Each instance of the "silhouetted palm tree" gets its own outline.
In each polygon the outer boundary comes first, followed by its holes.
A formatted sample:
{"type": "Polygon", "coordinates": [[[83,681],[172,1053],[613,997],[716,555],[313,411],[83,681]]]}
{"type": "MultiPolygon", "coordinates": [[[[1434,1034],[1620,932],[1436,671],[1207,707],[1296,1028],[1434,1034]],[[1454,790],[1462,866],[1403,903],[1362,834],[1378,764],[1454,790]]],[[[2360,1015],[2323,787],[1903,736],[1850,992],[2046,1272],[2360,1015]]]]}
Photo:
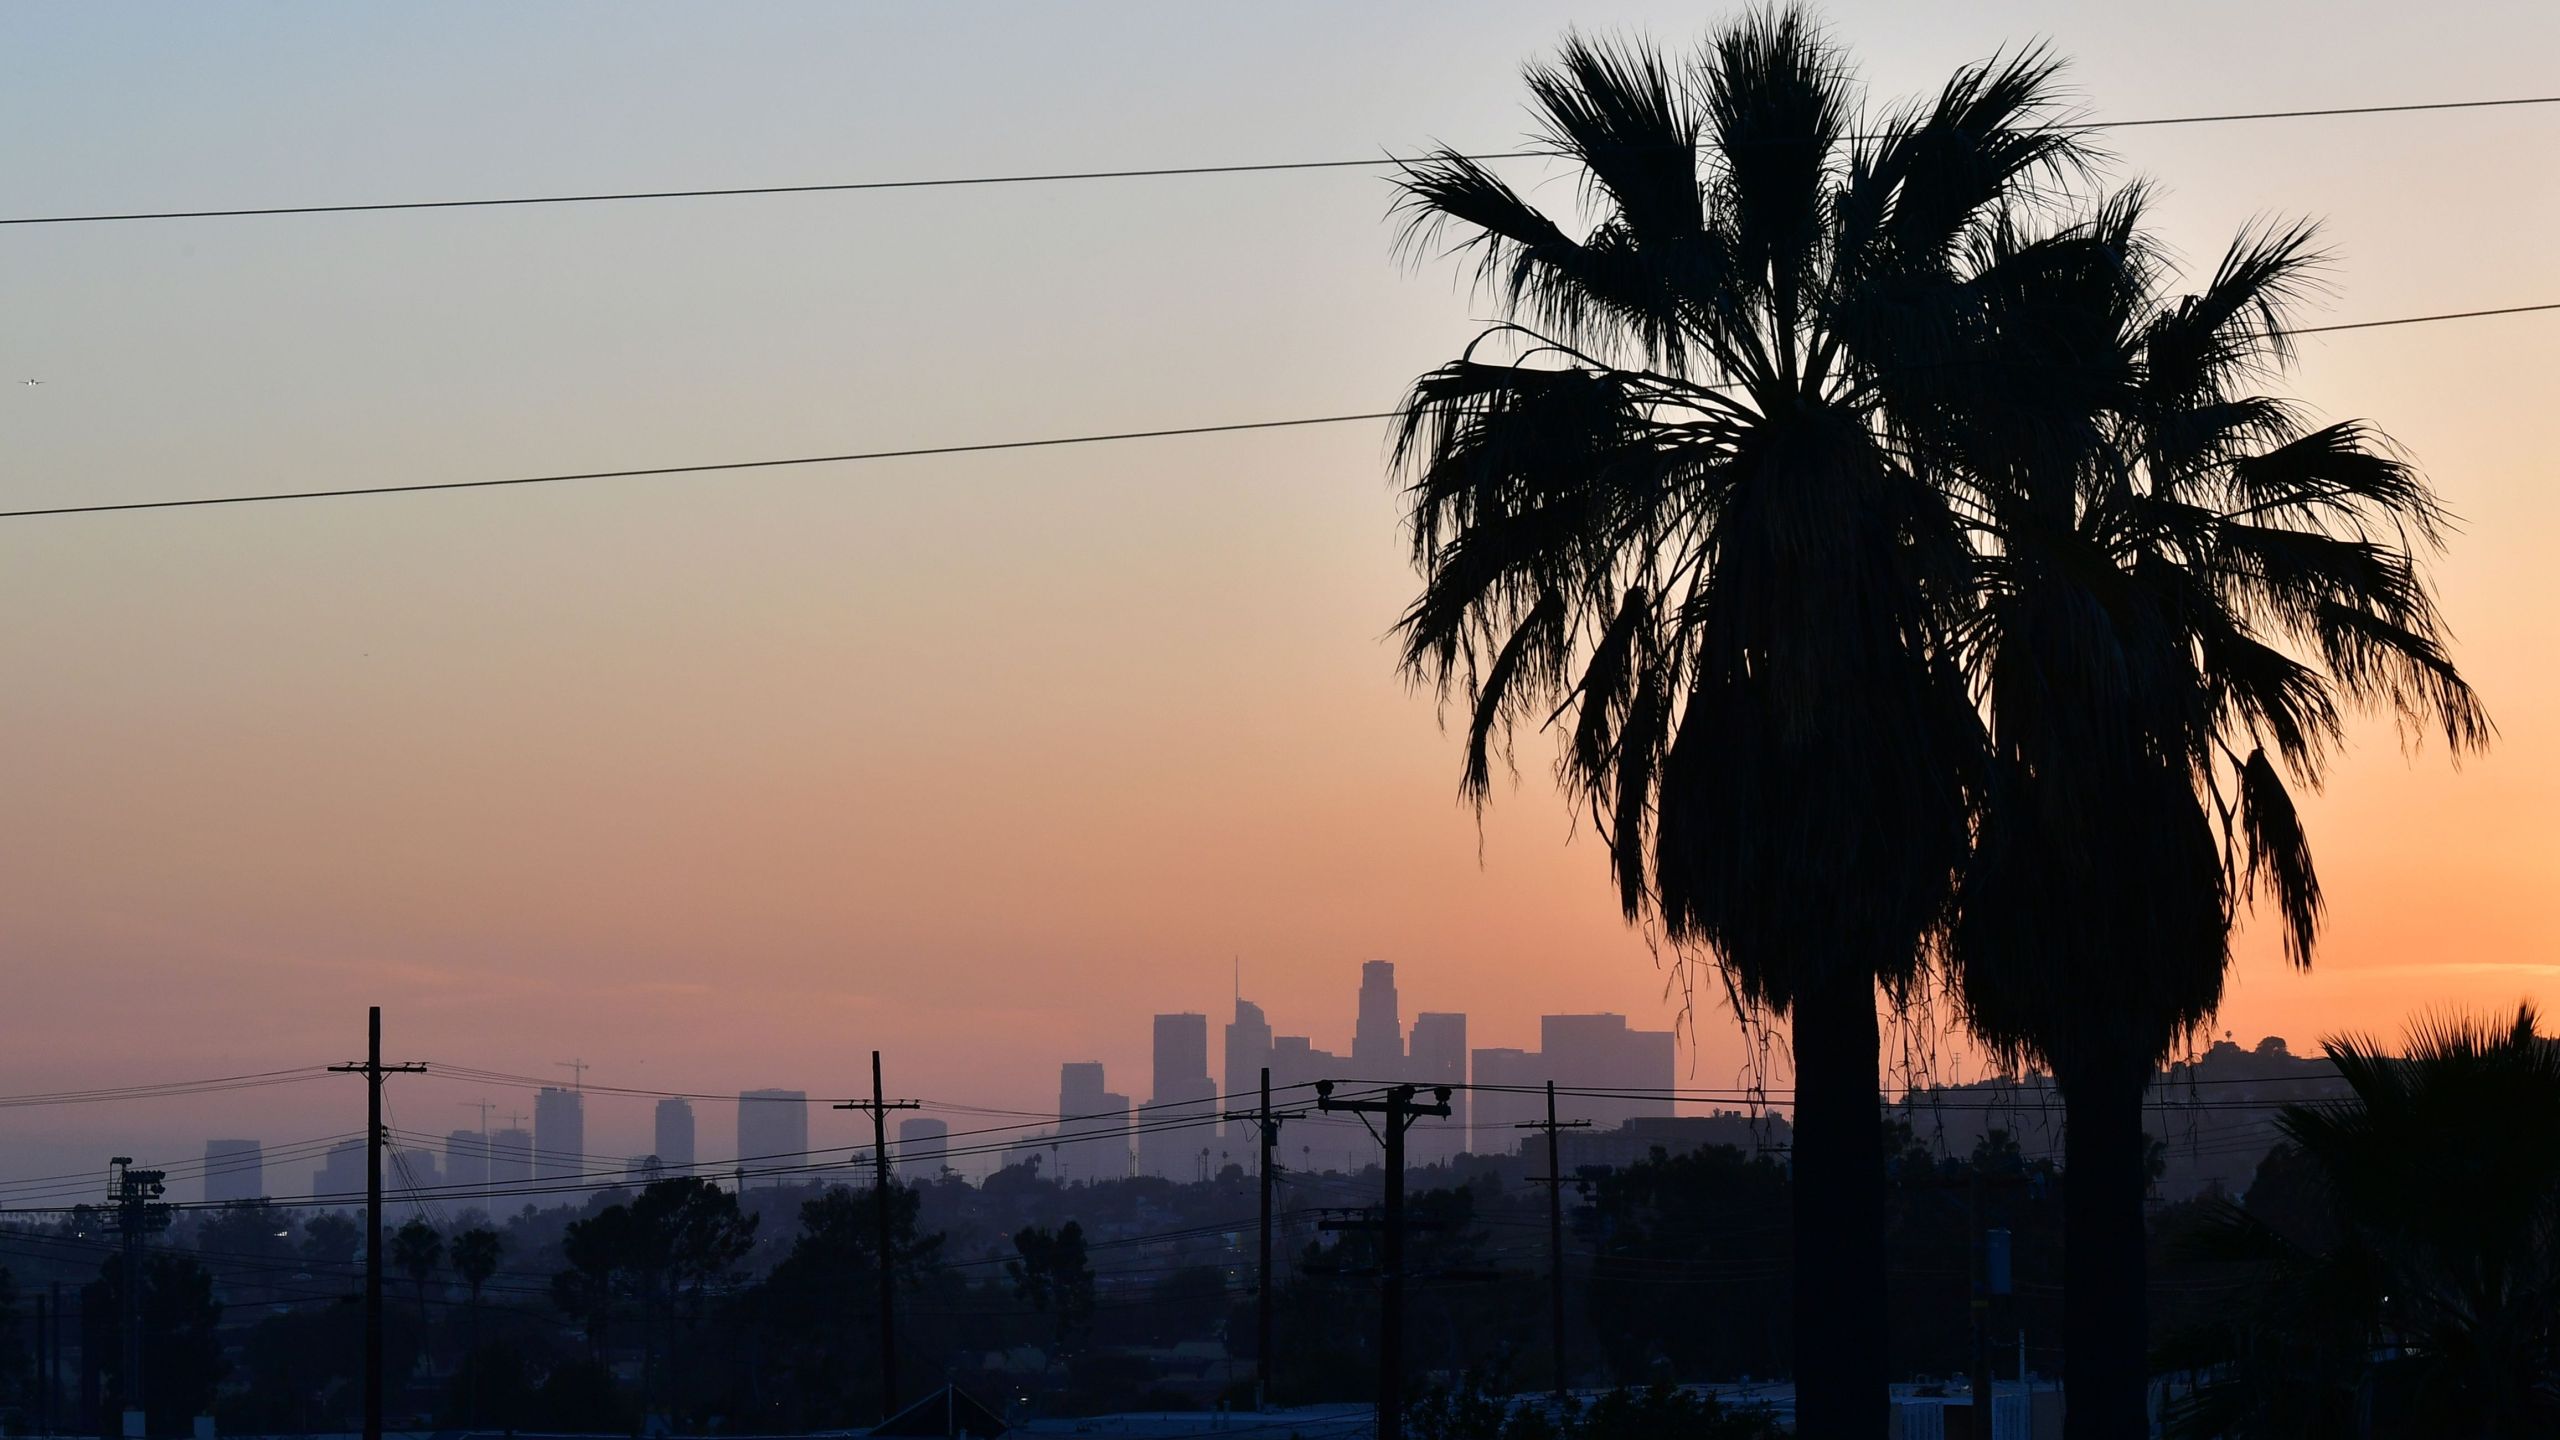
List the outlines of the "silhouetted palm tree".
{"type": "Polygon", "coordinates": [[[2560,1042],[2537,1033],[2537,1013],[2527,1004],[2506,1024],[2456,1019],[2414,1025],[2404,1057],[2388,1056],[2366,1038],[2332,1038],[2325,1047],[2354,1093],[2347,1103],[2290,1106],[2278,1123],[2322,1177],[2329,1222],[2313,1235],[2286,1234],[2235,1209],[2226,1212],[2201,1245],[2207,1256],[2260,1263],[2262,1275],[2196,1358],[2221,1361],[2219,1376],[2171,1418],[2178,1433],[2245,1438],[2348,1433],[2359,1411],[2370,1416],[2370,1433],[2515,1437],[2560,1434],[2560,1042]]]}
{"type": "Polygon", "coordinates": [[[2438,727],[2456,752],[2485,743],[2488,720],[2444,651],[2445,636],[2415,553],[2436,543],[2442,516],[2424,481],[2361,423],[2309,427],[2286,401],[2251,392],[2285,360],[2284,314],[2318,264],[2307,226],[2254,231],[2236,240],[2202,293],[2164,301],[2131,194],[2090,224],[2037,243],[1995,239],[1976,353],[2016,380],[1963,446],[1990,542],[1966,653],[1989,709],[1993,756],[1953,946],[1972,1027],[2004,1058],[2048,1065],[2067,1102],[2065,1371],[2073,1438],[2145,1434],[2144,1091],[2159,1062],[2215,1012],[2223,992],[2233,912],[2266,888],[2295,964],[2310,963],[2322,897],[2290,787],[2314,783],[2341,736],[2342,707],[2381,707],[2410,727],[2438,727]]]}
{"type": "Polygon", "coordinates": [[[467,1289],[470,1318],[470,1347],[464,1363],[470,1379],[468,1420],[478,1424],[481,1321],[481,1301],[484,1285],[495,1274],[504,1247],[501,1235],[485,1226],[475,1226],[455,1234],[449,1250],[452,1267],[467,1289]]]}
{"type": "Polygon", "coordinates": [[[390,1257],[393,1263],[413,1280],[421,1327],[421,1354],[431,1374],[433,1370],[432,1329],[428,1311],[427,1286],[444,1255],[444,1240],[435,1228],[422,1219],[412,1217],[391,1236],[390,1257]]]}
{"type": "Polygon", "coordinates": [[[2068,136],[2046,124],[2054,65],[2037,54],[1965,68],[1927,105],[1863,124],[1843,55],[1792,10],[1722,28],[1691,73],[1644,49],[1577,39],[1526,77],[1552,144],[1581,167],[1597,222],[1576,239],[1481,166],[1444,151],[1405,173],[1412,246],[1453,236],[1508,314],[1461,357],[1416,382],[1401,427],[1413,552],[1425,586],[1400,625],[1408,672],[1469,705],[1463,793],[1482,803],[1494,753],[1521,719],[1563,728],[1561,778],[1607,843],[1624,911],[1716,956],[1738,1003],[1788,1019],[1795,1058],[1796,1378],[1804,1434],[1882,1434],[1886,1381],[1878,985],[1899,1000],[1946,917],[1967,842],[1967,780],[1981,737],[1947,638],[1967,599],[1967,541],[1934,477],[1914,467],[1967,371],[1944,366],[1961,336],[1951,307],[1984,232],[2077,157],[2068,136]]]}

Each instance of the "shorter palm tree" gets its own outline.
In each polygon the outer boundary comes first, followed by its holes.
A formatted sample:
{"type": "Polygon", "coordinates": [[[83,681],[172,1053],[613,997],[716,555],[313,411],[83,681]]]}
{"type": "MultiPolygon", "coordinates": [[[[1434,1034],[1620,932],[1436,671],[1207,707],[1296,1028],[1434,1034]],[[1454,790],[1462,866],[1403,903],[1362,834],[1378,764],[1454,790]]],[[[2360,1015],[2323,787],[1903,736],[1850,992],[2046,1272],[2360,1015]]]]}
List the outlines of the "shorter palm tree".
{"type": "Polygon", "coordinates": [[[431,1225],[413,1216],[390,1237],[389,1256],[395,1266],[412,1279],[421,1323],[421,1353],[433,1373],[432,1348],[427,1342],[431,1332],[427,1304],[427,1285],[444,1257],[444,1237],[431,1225]]]}
{"type": "Polygon", "coordinates": [[[2196,1243],[2202,1257],[2253,1263],[2269,1282],[2245,1292],[2259,1297],[2205,1334],[2183,1337],[2192,1360],[2213,1364],[2215,1377],[2175,1414],[2179,1434],[2243,1437],[2339,1433],[2369,1416],[2369,1434],[2453,1434],[2484,1439],[2560,1434],[2560,1040],[2539,1033],[2535,1008],[2525,1004],[2508,1023],[2449,1018],[2418,1022],[2397,1058],[2359,1036],[2329,1040],[2325,1050],[2353,1092],[2346,1102],[2288,1107],[2278,1125],[2318,1173],[2329,1213],[2317,1233],[2289,1233],[2237,1209],[2225,1211],[2196,1243]]]}
{"type": "Polygon", "coordinates": [[[467,1289],[470,1317],[470,1352],[465,1359],[465,1367],[473,1376],[473,1391],[469,1398],[470,1418],[478,1423],[477,1371],[480,1342],[480,1305],[483,1287],[496,1271],[504,1246],[499,1233],[484,1227],[476,1226],[456,1234],[451,1243],[450,1256],[453,1269],[467,1289]]]}

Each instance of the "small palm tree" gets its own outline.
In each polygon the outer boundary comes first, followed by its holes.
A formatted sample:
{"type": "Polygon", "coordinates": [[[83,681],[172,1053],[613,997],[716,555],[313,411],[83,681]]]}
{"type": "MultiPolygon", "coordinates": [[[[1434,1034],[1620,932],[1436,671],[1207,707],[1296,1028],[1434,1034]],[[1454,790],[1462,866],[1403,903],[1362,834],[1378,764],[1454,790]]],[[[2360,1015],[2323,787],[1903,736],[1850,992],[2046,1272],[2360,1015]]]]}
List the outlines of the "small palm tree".
{"type": "Polygon", "coordinates": [[[2235,1209],[2202,1238],[2207,1255],[2259,1263],[2265,1276],[2197,1358],[2219,1361],[2215,1376],[2173,1420],[2182,1434],[2247,1437],[2293,1434],[2369,1411],[2372,1434],[2453,1434],[2490,1440],[2560,1433],[2560,1040],[2538,1033],[2538,1013],[2526,1004],[2507,1023],[2458,1019],[2419,1022],[2396,1058],[2359,1036],[2331,1039],[2325,1049],[2353,1092],[2346,1102],[2288,1107],[2278,1124],[2319,1175],[2329,1213],[2321,1235],[2288,1235],[2235,1209]]]}
{"type": "Polygon", "coordinates": [[[1951,445],[1941,423],[1991,378],[1947,363],[1976,243],[2077,156],[2068,134],[2049,124],[2055,66],[2037,54],[1965,67],[1927,104],[1875,121],[1862,116],[1844,57],[1800,12],[1777,10],[1721,28],[1690,71],[1642,48],[1575,39],[1526,77],[1551,144],[1581,168],[1597,222],[1576,236],[1477,163],[1444,151],[1404,174],[1413,246],[1452,237],[1508,314],[1461,357],[1415,382],[1397,444],[1422,592],[1400,622],[1407,672],[1468,707],[1462,793],[1482,804],[1495,755],[1522,719],[1561,731],[1561,781],[1606,842],[1624,912],[1716,957],[1738,1005],[1789,1021],[1795,1072],[1796,1385],[1805,1434],[1882,1434],[1886,1389],[1878,987],[1899,1000],[1944,921],[1967,843],[1967,784],[1981,741],[1950,638],[1968,594],[1968,547],[1939,476],[1916,462],[1951,445]]]}
{"type": "Polygon", "coordinates": [[[393,1264],[412,1279],[421,1323],[421,1356],[426,1358],[432,1373],[431,1346],[426,1342],[432,1333],[428,1313],[427,1285],[444,1257],[444,1242],[439,1232],[422,1219],[413,1217],[407,1221],[392,1235],[388,1253],[393,1264]]]}
{"type": "Polygon", "coordinates": [[[477,1371],[481,1335],[480,1308],[483,1287],[496,1272],[503,1249],[502,1236],[486,1227],[476,1226],[456,1234],[451,1243],[450,1256],[453,1269],[466,1287],[470,1311],[470,1353],[465,1363],[473,1374],[473,1391],[470,1400],[474,1424],[478,1419],[477,1371]]]}
{"type": "Polygon", "coordinates": [[[2144,1434],[2146,1369],[2142,1098],[2159,1062],[2214,1014],[2223,993],[2233,912],[2262,895],[2279,914],[2293,961],[2310,963],[2322,900],[2293,788],[2315,782],[2342,737],[2342,711],[2363,704],[2440,731],[2457,752],[2486,743],[2488,721],[2454,666],[2416,555],[2439,538],[2442,514],[2422,479],[2363,424],[2306,425],[2287,402],[2252,391],[2285,358],[2284,315],[2320,261],[2305,226],[2242,235],[2199,295],[2163,299],[2164,276],[2140,236],[2138,192],[2087,224],[2034,243],[1999,236],[1977,304],[1978,353],[2016,380],[1962,443],[1967,473],[1984,488],[1980,608],[1967,624],[1968,659],[1988,708],[1993,752],[1953,947],[1971,1025],[2006,1060],[2048,1065],[2067,1104],[2065,1373],[2073,1438],[2144,1434]]]}

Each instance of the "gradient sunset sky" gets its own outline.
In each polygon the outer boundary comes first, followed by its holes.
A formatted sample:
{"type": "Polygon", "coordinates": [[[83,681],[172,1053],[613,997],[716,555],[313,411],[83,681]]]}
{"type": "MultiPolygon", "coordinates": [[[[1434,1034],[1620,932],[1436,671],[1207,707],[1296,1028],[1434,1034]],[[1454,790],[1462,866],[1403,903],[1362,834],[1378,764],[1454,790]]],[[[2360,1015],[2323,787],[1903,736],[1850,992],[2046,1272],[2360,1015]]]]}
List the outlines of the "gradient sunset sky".
{"type": "MultiPolygon", "coordinates": [[[[1413,587],[1375,424],[1034,452],[439,495],[0,522],[0,1093],[339,1061],[361,1049],[363,1006],[385,1005],[392,1054],[537,1074],[574,1055],[623,1085],[851,1091],[877,1045],[899,1093],[1004,1106],[1050,1103],[1060,1060],[1104,1059],[1118,1088],[1143,1095],[1149,1012],[1227,1009],[1231,961],[1281,1029],[1347,1048],[1360,960],[1395,960],[1407,1008],[1468,1011],[1474,1044],[1533,1045],[1541,1011],[1611,1009],[1666,1027],[1680,1006],[1529,745],[1483,828],[1456,800],[1457,746],[1395,672],[1387,632],[1413,587]]],[[[1447,264],[1399,265],[1379,173],[1329,172],[499,210],[0,229],[0,507],[636,467],[1381,410],[1485,316],[1447,264]]],[[[1518,144],[1527,126],[1518,71],[1574,22],[1692,46],[1718,6],[1460,4],[1253,6],[16,6],[0,17],[0,210],[19,215],[1273,161],[1518,144]]],[[[2315,972],[2294,975],[2254,933],[2222,1023],[2240,1039],[2398,1027],[2416,1009],[2560,998],[2551,819],[2560,794],[2558,493],[2546,420],[2560,402],[2560,315],[2312,337],[2293,388],[2320,416],[2372,418],[2411,450],[2465,522],[2437,571],[2460,657],[2501,728],[2494,750],[2459,769],[2368,724],[2309,815],[2332,911],[2315,972]]],[[[2316,215],[2338,257],[2320,324],[2560,300],[2560,107],[2113,131],[2121,175],[2155,178],[2168,240],[2200,270],[2253,218],[2316,215]]],[[[2548,4],[1840,5],[1821,9],[1885,101],[2004,45],[2048,39],[2093,119],[2547,94],[2560,12],[2548,4]]],[[[194,1151],[212,1133],[287,1142],[360,1128],[360,1088],[346,1080],[186,1102],[0,1109],[0,1179],[194,1151]]],[[[1699,992],[1691,1084],[1732,1084],[1744,1047],[1711,987],[1699,992]]],[[[485,1089],[426,1079],[394,1087],[402,1125],[441,1132],[485,1089]]],[[[590,1150],[645,1150],[645,1108],[597,1103],[590,1150]]],[[[1574,192],[1558,164],[1507,167],[1558,209],[1574,192]]],[[[729,1113],[704,1106],[704,1154],[727,1154],[729,1113]]],[[[850,1142],[850,1116],[821,1116],[817,1143],[850,1142]]]]}

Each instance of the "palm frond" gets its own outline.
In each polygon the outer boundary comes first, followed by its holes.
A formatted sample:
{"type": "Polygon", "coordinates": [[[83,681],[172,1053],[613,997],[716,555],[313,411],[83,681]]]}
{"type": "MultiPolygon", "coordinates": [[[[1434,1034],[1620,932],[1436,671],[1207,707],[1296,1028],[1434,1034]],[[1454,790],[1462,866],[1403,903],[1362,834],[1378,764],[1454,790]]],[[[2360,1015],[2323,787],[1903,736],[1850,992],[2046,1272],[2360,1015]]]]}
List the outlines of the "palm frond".
{"type": "Polygon", "coordinates": [[[2259,882],[2265,882],[2284,921],[2286,955],[2298,967],[2309,967],[2324,903],[2307,837],[2285,783],[2262,749],[2253,751],[2240,769],[2239,814],[2247,845],[2245,868],[2248,895],[2254,896],[2259,882]]]}

